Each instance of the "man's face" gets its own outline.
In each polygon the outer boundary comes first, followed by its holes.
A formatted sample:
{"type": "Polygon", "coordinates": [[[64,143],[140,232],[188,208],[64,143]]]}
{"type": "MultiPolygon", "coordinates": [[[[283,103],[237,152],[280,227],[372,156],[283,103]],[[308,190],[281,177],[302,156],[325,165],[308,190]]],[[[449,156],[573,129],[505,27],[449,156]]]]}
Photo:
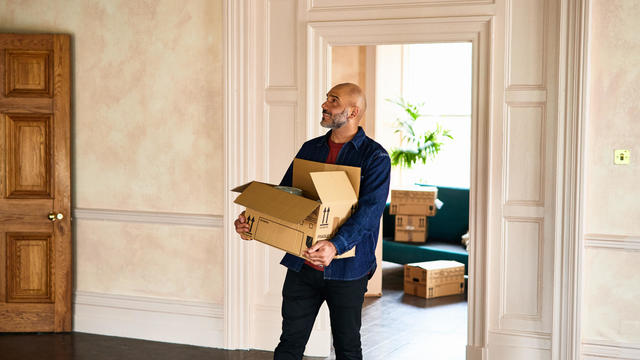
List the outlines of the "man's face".
{"type": "Polygon", "coordinates": [[[332,89],[327,95],[327,100],[322,105],[322,115],[321,126],[326,128],[337,129],[343,126],[348,122],[349,108],[344,104],[343,99],[340,98],[340,93],[335,91],[332,89]]]}

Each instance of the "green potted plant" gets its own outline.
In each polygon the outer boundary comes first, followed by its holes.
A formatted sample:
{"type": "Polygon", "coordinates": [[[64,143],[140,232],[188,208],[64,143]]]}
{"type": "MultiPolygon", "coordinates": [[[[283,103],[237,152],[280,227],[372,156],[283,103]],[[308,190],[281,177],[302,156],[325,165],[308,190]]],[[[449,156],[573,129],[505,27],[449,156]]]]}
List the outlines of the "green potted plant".
{"type": "Polygon", "coordinates": [[[426,165],[427,160],[433,160],[439,152],[443,144],[444,138],[454,139],[449,129],[444,129],[437,123],[435,129],[426,131],[422,133],[416,133],[415,125],[418,119],[423,116],[420,109],[425,105],[422,103],[417,105],[406,101],[400,96],[397,100],[385,99],[388,101],[402,108],[404,116],[395,120],[394,127],[394,132],[400,135],[401,140],[400,147],[390,149],[391,166],[403,168],[411,168],[415,163],[419,161],[426,165]]]}

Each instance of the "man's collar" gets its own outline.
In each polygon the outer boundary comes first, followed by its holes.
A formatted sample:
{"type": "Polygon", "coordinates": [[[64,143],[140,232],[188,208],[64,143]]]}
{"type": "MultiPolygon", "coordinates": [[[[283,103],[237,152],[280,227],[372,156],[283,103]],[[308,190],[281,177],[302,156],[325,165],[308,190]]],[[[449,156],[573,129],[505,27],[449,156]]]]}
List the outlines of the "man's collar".
{"type": "MultiPolygon", "coordinates": [[[[352,143],[356,149],[356,150],[360,147],[366,136],[362,127],[359,126],[358,129],[357,133],[355,135],[348,143],[352,143]]],[[[328,146],[328,142],[330,138],[332,131],[333,130],[329,130],[324,136],[324,141],[319,143],[318,146],[321,146],[327,144],[328,146]]]]}

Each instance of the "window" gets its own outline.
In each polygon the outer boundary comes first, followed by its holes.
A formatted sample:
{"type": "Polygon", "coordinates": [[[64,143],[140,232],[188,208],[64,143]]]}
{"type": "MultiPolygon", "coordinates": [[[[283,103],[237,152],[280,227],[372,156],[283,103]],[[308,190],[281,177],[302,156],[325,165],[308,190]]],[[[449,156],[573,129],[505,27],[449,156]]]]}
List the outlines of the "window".
{"type": "Polygon", "coordinates": [[[393,124],[398,117],[405,115],[400,107],[385,100],[401,97],[413,104],[425,103],[414,129],[419,132],[435,128],[437,122],[445,129],[449,129],[454,140],[446,139],[435,160],[429,160],[424,166],[420,161],[410,169],[392,168],[392,188],[417,183],[424,183],[432,185],[468,188],[470,181],[471,102],[472,90],[472,43],[435,43],[429,44],[384,45],[377,46],[376,77],[376,139],[388,150],[400,146],[400,136],[393,131],[393,124]]]}

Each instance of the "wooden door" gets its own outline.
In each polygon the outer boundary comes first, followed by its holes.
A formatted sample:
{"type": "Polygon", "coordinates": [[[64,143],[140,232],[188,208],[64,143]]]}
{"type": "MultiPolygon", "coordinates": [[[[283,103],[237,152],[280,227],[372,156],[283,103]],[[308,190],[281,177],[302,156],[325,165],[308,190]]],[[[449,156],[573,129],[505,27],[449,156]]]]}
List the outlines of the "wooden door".
{"type": "Polygon", "coordinates": [[[72,262],[70,206],[70,38],[66,35],[28,35],[0,34],[0,291],[0,332],[54,332],[71,331],[71,312],[72,262]]]}

